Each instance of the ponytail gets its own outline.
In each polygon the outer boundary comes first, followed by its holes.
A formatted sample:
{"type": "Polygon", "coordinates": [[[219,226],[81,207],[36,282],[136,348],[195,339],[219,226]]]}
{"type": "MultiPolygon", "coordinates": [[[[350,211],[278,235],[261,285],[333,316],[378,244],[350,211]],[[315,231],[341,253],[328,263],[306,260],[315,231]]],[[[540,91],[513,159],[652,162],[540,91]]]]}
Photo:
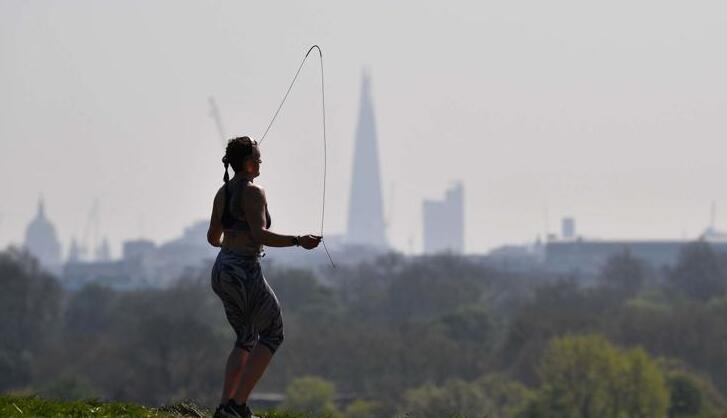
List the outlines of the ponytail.
{"type": "Polygon", "coordinates": [[[229,180],[228,168],[229,164],[228,157],[226,154],[222,159],[225,169],[225,172],[223,178],[224,183],[227,183],[229,180]]]}

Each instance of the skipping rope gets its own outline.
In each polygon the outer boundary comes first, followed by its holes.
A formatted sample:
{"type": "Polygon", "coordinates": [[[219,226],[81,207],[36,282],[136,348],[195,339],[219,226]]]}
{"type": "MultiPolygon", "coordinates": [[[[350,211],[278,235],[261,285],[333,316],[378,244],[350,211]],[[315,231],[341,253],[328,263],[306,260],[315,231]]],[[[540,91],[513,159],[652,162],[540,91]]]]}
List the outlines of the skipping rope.
{"type": "Polygon", "coordinates": [[[322,113],[323,145],[324,159],[323,168],[323,186],[322,201],[321,224],[320,232],[321,240],[325,251],[333,268],[336,267],[327,248],[323,235],[325,211],[326,193],[327,163],[327,151],[326,120],[325,90],[323,58],[322,51],[318,45],[312,45],[309,49],[302,60],[278,107],[259,141],[260,146],[270,130],[278,115],[286,101],[305,63],[311,52],[315,49],[317,50],[320,58],[321,89],[322,101],[322,113]]]}

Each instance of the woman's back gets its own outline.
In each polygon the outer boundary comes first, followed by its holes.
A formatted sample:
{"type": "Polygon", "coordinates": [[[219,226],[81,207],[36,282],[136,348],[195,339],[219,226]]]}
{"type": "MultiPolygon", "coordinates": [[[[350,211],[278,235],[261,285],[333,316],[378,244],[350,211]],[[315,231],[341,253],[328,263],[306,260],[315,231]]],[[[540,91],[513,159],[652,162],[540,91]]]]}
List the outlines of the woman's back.
{"type": "MultiPolygon", "coordinates": [[[[247,179],[236,176],[223,185],[219,190],[215,199],[215,204],[222,215],[222,224],[224,233],[222,243],[222,247],[243,255],[258,255],[262,250],[262,245],[253,238],[246,215],[245,210],[244,198],[246,190],[251,187],[256,187],[247,179]]],[[[265,203],[266,221],[266,228],[270,228],[271,220],[265,203]]]]}

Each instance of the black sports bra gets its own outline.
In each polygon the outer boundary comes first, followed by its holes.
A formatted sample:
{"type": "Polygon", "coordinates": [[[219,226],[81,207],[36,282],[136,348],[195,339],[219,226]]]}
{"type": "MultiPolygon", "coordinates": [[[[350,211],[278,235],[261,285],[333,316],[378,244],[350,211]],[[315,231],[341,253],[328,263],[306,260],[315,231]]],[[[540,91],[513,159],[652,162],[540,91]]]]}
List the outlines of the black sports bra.
{"type": "MultiPolygon", "coordinates": [[[[232,193],[229,187],[229,183],[225,183],[224,187],[225,195],[225,199],[223,212],[221,222],[222,222],[223,230],[246,231],[250,231],[250,227],[246,219],[235,218],[232,213],[231,210],[232,193]]],[[[265,208],[266,218],[266,228],[270,228],[271,224],[271,217],[266,204],[265,208]]]]}

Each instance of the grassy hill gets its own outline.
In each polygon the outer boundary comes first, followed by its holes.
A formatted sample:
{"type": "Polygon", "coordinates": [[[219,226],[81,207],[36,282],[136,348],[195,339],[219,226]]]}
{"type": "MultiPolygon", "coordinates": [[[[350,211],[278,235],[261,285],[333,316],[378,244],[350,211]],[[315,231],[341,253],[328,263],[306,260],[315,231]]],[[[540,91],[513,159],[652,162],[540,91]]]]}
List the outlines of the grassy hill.
{"type": "MultiPolygon", "coordinates": [[[[103,402],[91,400],[83,401],[56,401],[44,399],[34,396],[22,396],[0,395],[0,417],[150,417],[208,417],[212,416],[212,411],[198,406],[190,402],[186,402],[155,408],[149,408],[130,403],[112,402],[103,402]]],[[[294,413],[274,412],[258,413],[262,418],[316,418],[309,415],[294,413]]]]}

